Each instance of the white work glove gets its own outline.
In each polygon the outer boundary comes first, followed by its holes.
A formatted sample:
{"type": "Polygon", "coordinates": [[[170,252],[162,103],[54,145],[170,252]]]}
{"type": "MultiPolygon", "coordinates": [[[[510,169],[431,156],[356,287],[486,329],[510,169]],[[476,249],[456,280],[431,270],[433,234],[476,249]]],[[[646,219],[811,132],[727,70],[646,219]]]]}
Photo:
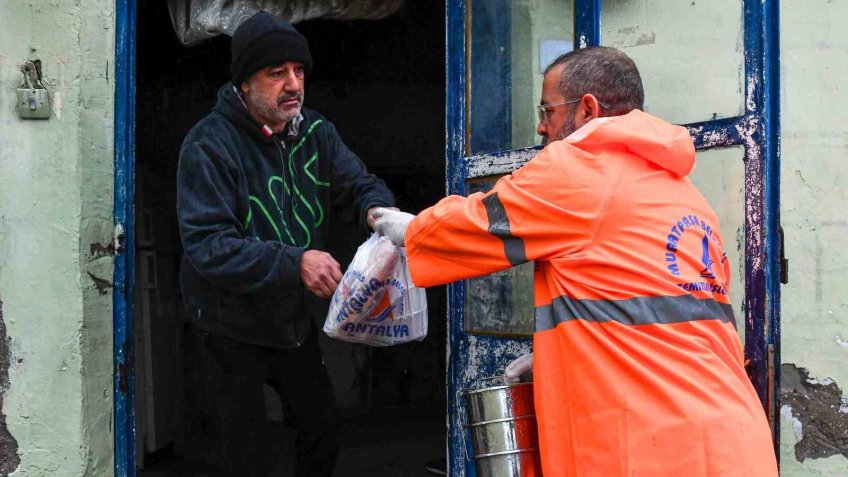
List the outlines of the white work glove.
{"type": "Polygon", "coordinates": [[[524,381],[525,382],[532,381],[532,377],[533,353],[528,353],[522,355],[507,365],[505,369],[505,378],[506,382],[512,384],[524,381]]]}
{"type": "Polygon", "coordinates": [[[375,229],[378,234],[386,237],[397,246],[404,247],[404,237],[406,229],[409,223],[415,216],[411,214],[387,208],[377,208],[371,213],[375,220],[375,229]]]}

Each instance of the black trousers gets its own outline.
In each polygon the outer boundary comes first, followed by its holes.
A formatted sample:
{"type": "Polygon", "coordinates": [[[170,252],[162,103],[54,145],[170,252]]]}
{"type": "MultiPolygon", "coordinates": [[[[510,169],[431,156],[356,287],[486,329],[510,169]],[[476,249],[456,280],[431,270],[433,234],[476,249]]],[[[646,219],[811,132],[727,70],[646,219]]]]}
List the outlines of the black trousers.
{"type": "Polygon", "coordinates": [[[192,326],[191,331],[204,400],[220,444],[221,469],[227,476],[270,476],[272,464],[279,456],[272,455],[268,443],[279,436],[266,418],[263,387],[266,383],[276,390],[281,399],[285,423],[297,431],[295,442],[295,477],[330,477],[338,455],[338,433],[337,414],[332,386],[318,344],[317,333],[313,327],[304,343],[298,349],[276,349],[260,347],[233,340],[192,326]]]}

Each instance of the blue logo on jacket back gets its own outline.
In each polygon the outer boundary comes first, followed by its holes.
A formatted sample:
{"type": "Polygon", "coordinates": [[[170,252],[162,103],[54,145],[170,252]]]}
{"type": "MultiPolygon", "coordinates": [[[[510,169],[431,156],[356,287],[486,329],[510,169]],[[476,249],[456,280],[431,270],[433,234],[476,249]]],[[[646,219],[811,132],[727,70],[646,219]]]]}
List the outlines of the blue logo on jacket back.
{"type": "Polygon", "coordinates": [[[702,257],[701,261],[705,268],[701,271],[700,276],[706,278],[714,280],[716,279],[716,274],[712,271],[712,267],[714,263],[710,256],[709,249],[709,237],[705,234],[702,241],[702,257]]]}

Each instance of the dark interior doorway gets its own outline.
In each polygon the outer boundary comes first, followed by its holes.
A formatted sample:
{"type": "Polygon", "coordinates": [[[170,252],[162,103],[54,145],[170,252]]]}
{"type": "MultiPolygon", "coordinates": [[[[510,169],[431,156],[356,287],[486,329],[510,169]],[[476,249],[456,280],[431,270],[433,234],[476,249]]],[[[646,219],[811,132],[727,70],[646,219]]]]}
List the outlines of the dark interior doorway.
{"type": "MultiPolygon", "coordinates": [[[[175,215],[177,155],[183,138],[192,125],[212,109],[218,88],[228,80],[230,38],[221,36],[187,49],[176,40],[165,2],[139,2],[136,110],[136,377],[137,462],[142,476],[205,475],[205,461],[215,460],[204,432],[204,417],[192,388],[192,363],[184,334],[186,319],[177,279],[181,250],[175,215]]],[[[408,2],[397,15],[378,21],[308,21],[296,26],[309,40],[316,67],[306,82],[306,106],[317,110],[335,124],[345,142],[394,191],[401,209],[415,213],[444,196],[445,87],[444,2],[408,2]]],[[[423,462],[445,455],[446,298],[444,288],[429,289],[430,333],[424,341],[392,348],[373,348],[334,341],[322,335],[321,343],[342,417],[342,450],[336,476],[424,476],[423,462]]],[[[344,268],[366,235],[350,227],[339,225],[331,251],[344,268]]],[[[266,411],[269,420],[280,422],[280,408],[269,388],[266,411]]],[[[280,424],[280,447],[270,450],[285,457],[292,434],[280,424]]]]}

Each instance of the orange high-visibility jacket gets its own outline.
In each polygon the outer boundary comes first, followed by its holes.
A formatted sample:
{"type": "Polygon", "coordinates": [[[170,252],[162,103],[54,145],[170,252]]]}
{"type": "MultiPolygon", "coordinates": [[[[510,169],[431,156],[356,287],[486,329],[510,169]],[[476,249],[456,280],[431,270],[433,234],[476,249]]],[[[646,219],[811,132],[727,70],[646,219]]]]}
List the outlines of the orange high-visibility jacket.
{"type": "Polygon", "coordinates": [[[466,197],[451,196],[419,214],[408,226],[405,241],[413,283],[424,287],[487,274],[535,259],[534,391],[544,477],[775,477],[777,468],[768,422],[743,366],[743,352],[728,295],[730,269],[716,214],[686,176],[694,169],[695,150],[687,130],[637,110],[623,116],[595,119],[563,140],[552,143],[519,170],[499,180],[491,191],[466,197]]]}

